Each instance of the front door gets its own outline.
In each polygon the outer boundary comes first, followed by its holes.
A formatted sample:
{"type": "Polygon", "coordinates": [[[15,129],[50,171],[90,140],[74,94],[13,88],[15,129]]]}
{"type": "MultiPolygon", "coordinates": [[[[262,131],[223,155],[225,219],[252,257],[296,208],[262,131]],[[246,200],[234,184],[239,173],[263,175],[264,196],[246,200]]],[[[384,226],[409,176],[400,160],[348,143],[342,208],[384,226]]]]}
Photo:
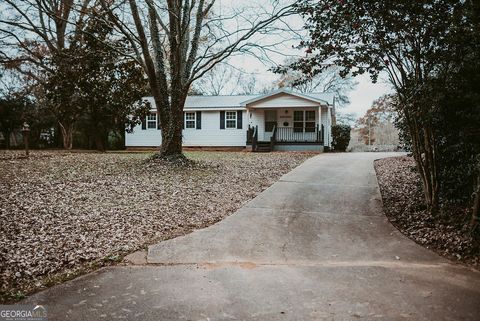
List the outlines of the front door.
{"type": "Polygon", "coordinates": [[[273,128],[277,126],[277,111],[275,110],[265,110],[264,121],[265,130],[264,139],[265,141],[269,141],[271,137],[273,132],[273,128]]]}

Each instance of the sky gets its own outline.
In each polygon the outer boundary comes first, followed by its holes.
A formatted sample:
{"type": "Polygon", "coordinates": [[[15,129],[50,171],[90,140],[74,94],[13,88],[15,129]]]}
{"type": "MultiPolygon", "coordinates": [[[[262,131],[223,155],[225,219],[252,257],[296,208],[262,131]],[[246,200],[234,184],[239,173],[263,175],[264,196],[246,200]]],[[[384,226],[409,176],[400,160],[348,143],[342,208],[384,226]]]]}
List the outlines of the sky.
{"type": "MultiPolygon", "coordinates": [[[[241,54],[230,59],[229,63],[239,69],[243,69],[247,72],[255,75],[259,87],[263,85],[269,85],[279,77],[268,70],[276,64],[282,64],[288,56],[300,56],[306,53],[293,48],[308,35],[303,28],[304,22],[302,18],[298,15],[292,15],[278,22],[277,26],[279,31],[263,33],[255,35],[250,41],[259,45],[271,43],[279,43],[274,47],[275,51],[265,53],[268,59],[261,61],[251,55],[241,54]]],[[[231,29],[248,27],[250,23],[259,19],[270,12],[272,4],[290,4],[292,0],[261,0],[249,1],[227,0],[218,0],[216,3],[216,11],[222,15],[233,18],[225,22],[225,26],[231,29]],[[232,12],[241,12],[241,15],[232,14],[232,12]]],[[[358,117],[362,116],[375,99],[390,91],[389,86],[380,81],[376,84],[372,84],[368,76],[362,75],[357,78],[358,84],[354,91],[349,94],[351,104],[339,110],[343,113],[353,113],[358,117]]]]}
{"type": "MultiPolygon", "coordinates": [[[[299,56],[304,55],[304,52],[292,48],[307,37],[307,32],[303,29],[304,21],[299,15],[293,15],[283,20],[284,24],[277,25],[282,29],[287,25],[296,32],[285,31],[285,32],[256,35],[252,40],[258,44],[276,43],[280,40],[281,44],[274,49],[279,53],[271,52],[268,53],[268,59],[261,61],[254,57],[249,55],[244,55],[236,56],[230,59],[229,63],[239,69],[243,69],[247,72],[255,75],[257,82],[260,86],[263,84],[268,85],[279,77],[268,70],[275,65],[283,63],[287,56],[299,56]]],[[[390,86],[379,78],[379,81],[375,84],[372,83],[368,75],[362,75],[355,78],[359,85],[349,95],[351,103],[339,110],[343,113],[351,113],[355,114],[357,118],[363,116],[374,100],[387,93],[391,92],[390,86]]],[[[236,0],[220,0],[219,3],[221,9],[224,13],[229,10],[235,10],[240,6],[236,0]]],[[[256,0],[255,4],[264,8],[250,8],[249,12],[259,12],[263,10],[268,11],[268,7],[272,0],[256,0]]],[[[288,4],[292,0],[277,0],[288,4]]]]}
{"type": "MultiPolygon", "coordinates": [[[[339,109],[339,112],[346,114],[347,113],[353,113],[358,118],[364,115],[366,111],[370,108],[374,100],[385,94],[391,93],[391,86],[379,77],[378,83],[373,84],[368,75],[361,75],[354,78],[358,83],[355,89],[349,93],[350,104],[339,109]]],[[[279,77],[268,70],[272,65],[266,65],[254,58],[249,56],[231,58],[230,63],[235,66],[255,75],[258,85],[271,83],[279,77]]]]}
{"type": "Polygon", "coordinates": [[[365,114],[366,110],[370,108],[374,100],[378,98],[383,95],[391,92],[391,88],[386,82],[379,79],[378,83],[373,84],[370,79],[368,75],[361,75],[356,78],[358,84],[354,91],[351,92],[349,96],[351,103],[347,106],[341,109],[341,112],[350,113],[355,113],[357,117],[363,116],[365,114]]]}

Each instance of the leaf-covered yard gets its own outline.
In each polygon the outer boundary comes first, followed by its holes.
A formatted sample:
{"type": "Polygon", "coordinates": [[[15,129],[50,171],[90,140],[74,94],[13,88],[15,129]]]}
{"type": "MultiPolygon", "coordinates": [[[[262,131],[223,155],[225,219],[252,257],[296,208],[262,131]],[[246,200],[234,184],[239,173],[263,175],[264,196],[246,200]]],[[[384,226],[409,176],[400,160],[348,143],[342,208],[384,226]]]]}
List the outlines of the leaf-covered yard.
{"type": "Polygon", "coordinates": [[[438,217],[433,217],[426,209],[420,177],[417,171],[413,157],[403,156],[379,159],[375,163],[375,168],[382,196],[385,212],[391,223],[395,226],[404,234],[418,243],[448,258],[469,264],[475,268],[480,268],[480,242],[469,231],[468,223],[470,216],[467,210],[458,206],[443,207],[438,217]]]}
{"type": "Polygon", "coordinates": [[[233,212],[274,182],[282,175],[298,165],[312,155],[297,153],[280,153],[260,154],[235,152],[191,152],[186,155],[196,161],[194,167],[176,167],[157,161],[147,161],[150,155],[146,153],[118,153],[114,154],[47,152],[34,152],[29,159],[21,158],[18,152],[2,152],[0,156],[0,249],[1,299],[8,300],[81,272],[119,259],[125,254],[141,248],[153,242],[173,237],[215,223],[233,212]]]}

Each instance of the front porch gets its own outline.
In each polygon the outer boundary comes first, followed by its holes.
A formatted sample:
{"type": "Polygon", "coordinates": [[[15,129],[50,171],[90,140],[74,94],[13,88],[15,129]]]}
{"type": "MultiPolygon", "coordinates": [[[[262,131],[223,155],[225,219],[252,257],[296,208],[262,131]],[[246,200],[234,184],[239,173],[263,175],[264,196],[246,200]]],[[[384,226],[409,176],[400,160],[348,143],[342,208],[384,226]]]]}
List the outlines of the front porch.
{"type": "Polygon", "coordinates": [[[248,114],[247,146],[251,146],[253,151],[266,151],[282,149],[286,146],[292,146],[291,150],[306,150],[306,148],[317,151],[330,144],[330,133],[329,129],[331,124],[331,106],[323,100],[310,96],[282,91],[276,94],[260,97],[245,102],[245,106],[248,114]]]}

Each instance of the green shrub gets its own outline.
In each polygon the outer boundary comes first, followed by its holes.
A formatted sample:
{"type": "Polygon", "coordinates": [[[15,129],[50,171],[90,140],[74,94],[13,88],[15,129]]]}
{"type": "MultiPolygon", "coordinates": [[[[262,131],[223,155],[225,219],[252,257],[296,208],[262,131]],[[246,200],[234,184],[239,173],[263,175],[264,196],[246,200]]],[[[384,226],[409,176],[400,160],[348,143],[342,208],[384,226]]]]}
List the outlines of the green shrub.
{"type": "Polygon", "coordinates": [[[349,125],[335,125],[333,126],[332,127],[332,147],[334,151],[346,151],[350,141],[350,133],[351,129],[349,125]]]}

